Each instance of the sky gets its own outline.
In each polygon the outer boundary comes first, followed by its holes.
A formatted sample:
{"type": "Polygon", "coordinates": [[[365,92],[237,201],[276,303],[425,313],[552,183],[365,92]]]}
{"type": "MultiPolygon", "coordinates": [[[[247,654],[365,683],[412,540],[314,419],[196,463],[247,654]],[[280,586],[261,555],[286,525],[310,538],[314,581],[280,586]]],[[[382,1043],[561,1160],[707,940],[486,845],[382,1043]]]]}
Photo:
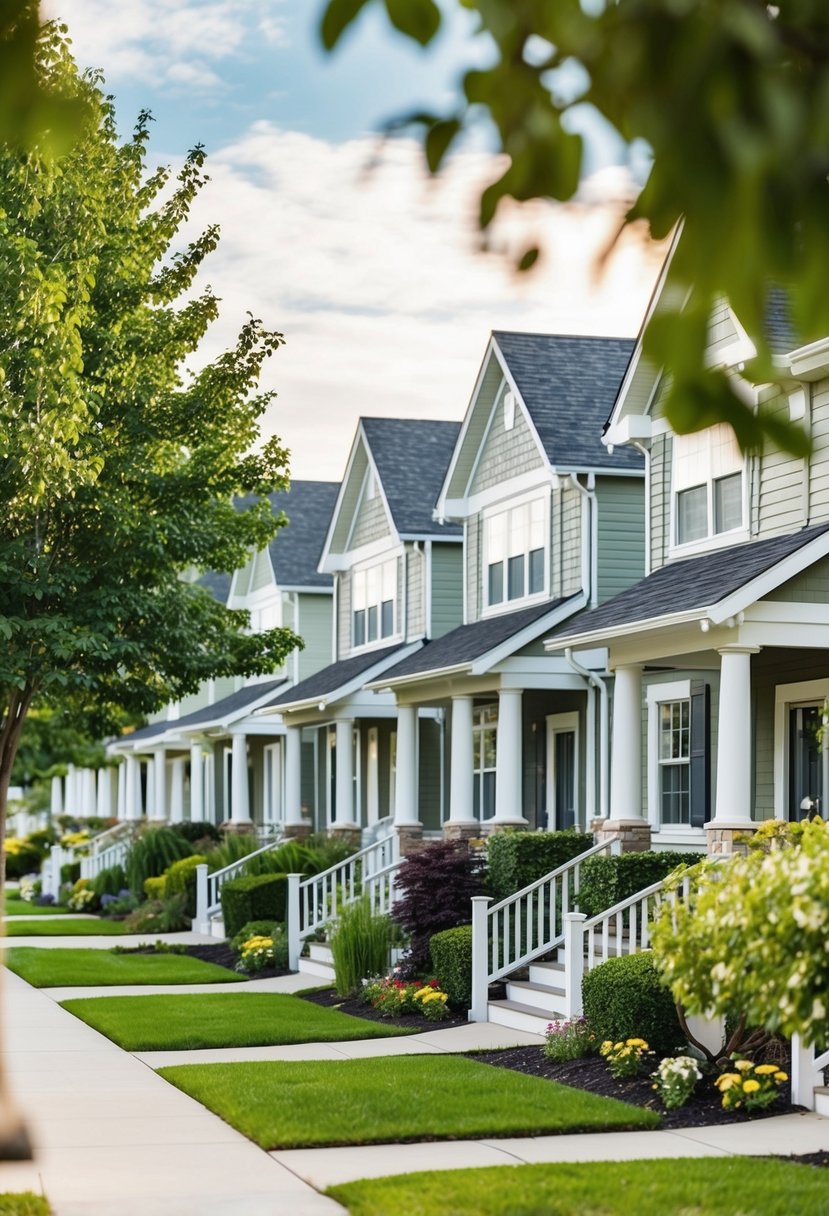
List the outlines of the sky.
{"type": "Polygon", "coordinates": [[[192,210],[190,236],[218,221],[223,237],[200,274],[222,300],[221,315],[202,345],[205,359],[230,346],[248,311],[284,334],[287,343],[266,366],[262,387],[277,390],[263,425],[289,448],[294,478],[341,478],[359,415],[462,419],[491,330],[635,335],[662,259],[640,232],[625,236],[600,283],[595,276],[596,254],[607,244],[632,189],[629,171],[616,163],[620,148],[599,123],[581,115],[592,148],[579,200],[560,206],[537,204],[511,208],[495,231],[502,254],[482,253],[475,220],[477,194],[498,169],[482,138],[467,144],[436,182],[425,174],[421,149],[411,137],[381,142],[377,134],[386,120],[416,108],[449,109],[462,67],[486,62],[487,46],[473,36],[466,14],[452,12],[435,47],[425,52],[394,33],[382,13],[369,10],[332,56],[322,53],[316,31],[323,5],[317,0],[47,0],[42,9],[66,22],[80,66],[102,68],[125,136],[141,109],[152,111],[151,159],[175,167],[196,142],[206,146],[210,179],[192,210]],[[515,254],[539,238],[545,252],[535,271],[520,276],[511,269],[515,254]]]}

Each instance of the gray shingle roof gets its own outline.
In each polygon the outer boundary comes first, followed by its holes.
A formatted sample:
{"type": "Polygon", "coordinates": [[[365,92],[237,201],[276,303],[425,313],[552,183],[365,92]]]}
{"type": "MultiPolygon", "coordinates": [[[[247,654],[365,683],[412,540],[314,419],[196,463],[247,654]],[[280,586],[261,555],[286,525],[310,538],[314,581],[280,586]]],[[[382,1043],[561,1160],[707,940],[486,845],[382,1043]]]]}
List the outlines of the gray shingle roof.
{"type": "Polygon", "coordinates": [[[780,287],[772,286],[769,291],[766,308],[765,323],[766,337],[774,354],[787,354],[801,345],[791,318],[786,294],[780,287]]]}
{"type": "Polygon", "coordinates": [[[334,482],[308,481],[297,480],[291,483],[289,490],[270,494],[270,500],[276,512],[284,511],[289,521],[270,543],[269,552],[278,584],[282,587],[311,587],[330,588],[333,584],[332,576],[318,572],[317,568],[340,485],[334,482]]]}
{"type": "Polygon", "coordinates": [[[611,456],[601,441],[602,430],[613,406],[635,344],[632,339],[598,337],[532,334],[494,331],[493,335],[532,419],[550,463],[563,468],[644,469],[643,457],[631,448],[616,449],[611,456]]]}
{"type": "Polygon", "coordinates": [[[360,420],[398,533],[402,535],[462,535],[462,529],[459,525],[435,523],[432,513],[461,428],[459,422],[366,417],[360,420]]]}
{"type": "Polygon", "coordinates": [[[231,575],[227,573],[214,571],[207,571],[196,581],[212,594],[214,598],[226,606],[231,584],[231,575]]]}
{"type": "MultiPolygon", "coordinates": [[[[168,722],[166,727],[171,731],[179,727],[187,728],[198,725],[204,726],[212,722],[219,722],[235,715],[244,716],[244,712],[268,694],[276,695],[279,690],[284,689],[286,682],[283,678],[250,685],[208,706],[168,722]]],[[[270,697],[265,703],[272,704],[270,697]]]]}
{"type": "MultiPolygon", "coordinates": [[[[434,641],[427,641],[422,648],[383,674],[389,681],[420,674],[432,674],[467,663],[471,663],[547,616],[567,601],[556,599],[513,612],[495,616],[459,627],[434,641]]],[[[539,625],[539,632],[544,632],[544,627],[539,625]]]]}
{"type": "Polygon", "coordinates": [[[399,643],[390,646],[368,651],[332,664],[297,684],[276,698],[271,704],[275,706],[310,701],[316,699],[330,699],[331,695],[352,682],[364,672],[368,671],[405,648],[408,643],[399,643]]]}
{"type": "Polygon", "coordinates": [[[592,611],[581,614],[552,633],[549,637],[566,643],[571,637],[605,630],[620,630],[627,626],[675,613],[711,607],[735,592],[798,550],[829,530],[829,523],[804,529],[799,532],[726,548],[712,553],[668,564],[592,611]]]}

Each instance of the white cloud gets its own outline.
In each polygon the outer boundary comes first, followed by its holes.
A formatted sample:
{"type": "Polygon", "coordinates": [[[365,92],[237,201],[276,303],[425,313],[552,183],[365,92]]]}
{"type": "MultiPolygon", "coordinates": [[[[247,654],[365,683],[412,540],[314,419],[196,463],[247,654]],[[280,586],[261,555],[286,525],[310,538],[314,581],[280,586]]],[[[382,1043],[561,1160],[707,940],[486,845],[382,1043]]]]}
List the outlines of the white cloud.
{"type": "MultiPolygon", "coordinates": [[[[340,477],[359,413],[455,418],[462,417],[491,328],[628,335],[636,333],[662,258],[638,233],[628,233],[619,244],[600,283],[593,275],[595,255],[604,249],[620,218],[620,203],[555,207],[539,204],[514,207],[499,226],[498,239],[515,252],[537,237],[546,251],[538,269],[518,277],[506,259],[480,253],[474,218],[477,193],[494,168],[490,159],[473,155],[455,158],[439,183],[424,179],[421,153],[411,140],[389,143],[376,169],[365,172],[376,146],[368,139],[336,145],[259,122],[240,140],[207,160],[212,181],[196,202],[192,219],[197,227],[220,220],[223,240],[202,275],[223,299],[222,319],[210,336],[211,352],[230,342],[248,309],[285,334],[289,344],[267,365],[266,380],[279,394],[269,421],[293,453],[294,476],[340,477]]],[[[597,194],[608,199],[607,180],[597,194]]]]}

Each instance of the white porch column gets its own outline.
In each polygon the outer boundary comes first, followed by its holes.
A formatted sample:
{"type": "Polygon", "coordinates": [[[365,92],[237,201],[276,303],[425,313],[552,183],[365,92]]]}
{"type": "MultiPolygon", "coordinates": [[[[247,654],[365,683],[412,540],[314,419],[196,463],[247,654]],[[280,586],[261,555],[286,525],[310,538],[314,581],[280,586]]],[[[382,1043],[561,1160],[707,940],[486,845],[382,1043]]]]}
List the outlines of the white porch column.
{"type": "Polygon", "coordinates": [[[134,755],[126,755],[125,760],[125,812],[127,820],[135,820],[142,818],[141,776],[139,759],[134,755]]]}
{"type": "Polygon", "coordinates": [[[65,813],[72,815],[78,815],[78,793],[77,770],[73,764],[69,763],[65,783],[65,792],[64,809],[65,813]]]}
{"type": "Polygon", "coordinates": [[[473,723],[473,698],[469,696],[457,696],[452,698],[451,709],[450,779],[449,816],[446,826],[450,828],[465,826],[478,828],[474,813],[473,723]]]}
{"type": "Polygon", "coordinates": [[[85,817],[91,817],[96,815],[97,805],[96,771],[92,768],[86,768],[82,770],[82,812],[85,817]]]}
{"type": "Polygon", "coordinates": [[[615,670],[612,723],[609,815],[607,819],[593,821],[594,835],[597,842],[609,841],[622,852],[647,850],[650,846],[650,825],[643,811],[642,742],[642,670],[640,665],[620,665],[615,670]]]}
{"type": "Polygon", "coordinates": [[[190,821],[201,822],[205,820],[204,799],[204,765],[201,742],[192,742],[190,748],[190,821]]]}
{"type": "Polygon", "coordinates": [[[215,753],[211,750],[204,756],[204,814],[207,822],[216,823],[216,797],[215,774],[215,753]]]}
{"type": "Polygon", "coordinates": [[[102,766],[97,773],[97,792],[96,797],[97,815],[101,818],[111,818],[113,813],[112,782],[113,771],[109,766],[102,766]]]}
{"type": "Polygon", "coordinates": [[[286,827],[296,828],[302,826],[301,785],[301,728],[289,725],[286,729],[284,748],[285,806],[284,822],[286,827]]]}
{"type": "Polygon", "coordinates": [[[396,763],[394,819],[394,828],[407,828],[419,825],[418,810],[418,784],[417,761],[418,723],[417,707],[409,705],[399,705],[397,709],[397,740],[396,763]]]}
{"type": "Polygon", "coordinates": [[[239,733],[232,735],[231,789],[231,817],[230,822],[236,824],[247,824],[251,822],[249,799],[247,742],[246,734],[239,733]]]}
{"type": "Polygon", "coordinates": [[[62,815],[63,811],[63,782],[61,777],[57,776],[51,777],[50,796],[50,810],[53,817],[62,815]]]}
{"type": "Polygon", "coordinates": [[[167,820],[166,775],[166,751],[162,748],[154,750],[152,774],[154,796],[153,801],[153,818],[159,820],[167,820]]]}
{"type": "Polygon", "coordinates": [[[752,824],[751,805],[752,771],[751,722],[751,655],[759,652],[759,648],[734,646],[720,650],[721,662],[719,701],[715,809],[713,818],[707,826],[709,852],[713,854],[732,852],[734,833],[750,830],[752,824]]]}
{"type": "Polygon", "coordinates": [[[117,818],[122,821],[127,819],[127,800],[126,787],[127,767],[125,757],[119,764],[117,774],[117,797],[116,810],[117,818]]]}
{"type": "Polygon", "coordinates": [[[523,804],[522,755],[522,691],[518,689],[502,689],[499,693],[499,700],[496,745],[496,777],[495,814],[488,822],[488,826],[508,825],[523,826],[528,822],[522,814],[523,804]]]}
{"type": "Polygon", "coordinates": [[[353,722],[350,718],[336,721],[336,799],[334,827],[357,829],[354,807],[353,736],[353,722]]]}
{"type": "Polygon", "coordinates": [[[184,797],[185,761],[184,757],[176,757],[172,763],[172,769],[170,799],[170,823],[182,822],[184,818],[184,797]]]}

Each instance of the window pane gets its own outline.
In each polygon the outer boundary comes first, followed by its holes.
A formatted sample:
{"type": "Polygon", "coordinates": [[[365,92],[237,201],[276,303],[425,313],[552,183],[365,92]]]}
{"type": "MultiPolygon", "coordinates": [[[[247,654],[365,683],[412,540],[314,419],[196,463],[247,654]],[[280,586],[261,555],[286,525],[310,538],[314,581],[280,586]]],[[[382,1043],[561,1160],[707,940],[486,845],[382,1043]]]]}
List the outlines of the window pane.
{"type": "Polygon", "coordinates": [[[527,504],[511,509],[509,514],[510,518],[509,541],[508,552],[510,556],[523,554],[527,547],[527,525],[528,511],[527,504]]]}
{"type": "Polygon", "coordinates": [[[661,768],[661,818],[663,824],[681,824],[690,823],[689,770],[689,764],[668,765],[661,768]]]}
{"type": "Polygon", "coordinates": [[[707,508],[707,486],[699,486],[692,489],[683,491],[677,494],[677,542],[681,544],[691,541],[702,539],[708,535],[707,508]]]}
{"type": "Polygon", "coordinates": [[[354,573],[353,582],[353,600],[355,609],[364,609],[366,605],[366,588],[365,571],[359,571],[354,573]]]}
{"type": "Polygon", "coordinates": [[[377,640],[378,635],[378,606],[375,604],[369,606],[367,618],[367,639],[369,642],[377,640]]]}
{"type": "Polygon", "coordinates": [[[386,600],[381,606],[381,636],[384,638],[392,636],[394,630],[393,617],[394,619],[393,604],[393,600],[386,600]]]}
{"type": "Polygon", "coordinates": [[[715,533],[719,533],[740,527],[742,523],[742,476],[740,472],[720,479],[714,482],[715,533]]]}
{"type": "Polygon", "coordinates": [[[487,522],[487,534],[486,538],[487,552],[487,561],[492,564],[502,561],[506,555],[506,514],[502,512],[489,518],[487,522]]]}
{"type": "Polygon", "coordinates": [[[354,645],[359,646],[365,644],[365,609],[354,612],[354,645]]]}
{"type": "Polygon", "coordinates": [[[529,537],[529,546],[531,550],[543,549],[545,542],[544,518],[545,514],[545,501],[541,499],[535,499],[529,505],[530,516],[529,537]]]}
{"type": "Polygon", "coordinates": [[[503,562],[497,562],[489,565],[488,570],[488,604],[494,604],[502,602],[504,597],[503,588],[503,562]]]}
{"type": "Polygon", "coordinates": [[[383,601],[388,600],[395,600],[397,592],[397,560],[393,559],[383,564],[382,571],[382,581],[381,598],[383,601]]]}
{"type": "Polygon", "coordinates": [[[513,600],[518,598],[522,598],[525,594],[524,579],[524,557],[522,553],[520,556],[510,557],[508,563],[508,599],[513,600]]]}
{"type": "Polygon", "coordinates": [[[529,593],[531,594],[543,591],[544,585],[544,552],[542,548],[538,548],[531,551],[529,555],[529,593]]]}
{"type": "Polygon", "coordinates": [[[495,772],[486,772],[482,775],[483,797],[483,813],[482,817],[486,819],[491,818],[495,812],[495,789],[496,783],[495,772]]]}
{"type": "Polygon", "coordinates": [[[483,731],[482,743],[483,747],[483,755],[482,757],[483,767],[487,769],[494,769],[496,764],[497,744],[497,733],[495,728],[489,728],[483,731]]]}

